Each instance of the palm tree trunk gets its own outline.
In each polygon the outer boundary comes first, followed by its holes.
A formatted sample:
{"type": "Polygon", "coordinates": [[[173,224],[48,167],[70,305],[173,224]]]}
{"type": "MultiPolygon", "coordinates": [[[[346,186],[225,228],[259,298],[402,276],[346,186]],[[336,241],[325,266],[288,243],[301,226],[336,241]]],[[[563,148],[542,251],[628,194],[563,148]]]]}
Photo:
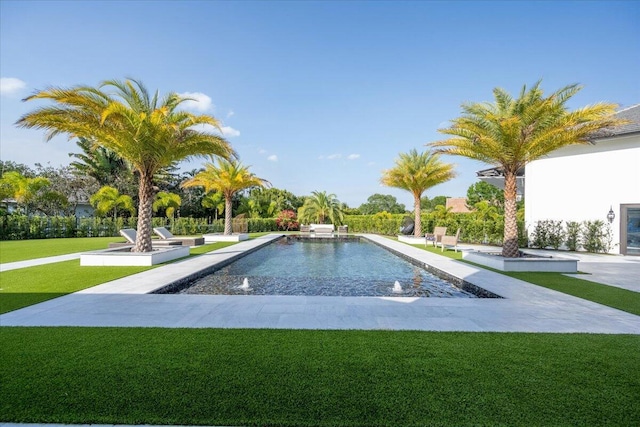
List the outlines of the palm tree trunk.
{"type": "Polygon", "coordinates": [[[421,205],[420,194],[414,194],[414,237],[422,237],[421,214],[421,205]]]}
{"type": "Polygon", "coordinates": [[[140,174],[139,201],[136,243],[133,252],[148,252],[152,251],[151,234],[153,209],[152,208],[155,192],[152,179],[152,175],[140,174]]]}
{"type": "Polygon", "coordinates": [[[225,220],[224,235],[231,235],[232,233],[232,197],[230,196],[225,196],[225,220]]]}
{"type": "Polygon", "coordinates": [[[517,190],[516,175],[515,171],[510,171],[505,168],[505,177],[504,200],[505,198],[504,237],[502,255],[505,257],[518,257],[519,252],[518,241],[516,194],[517,190]]]}

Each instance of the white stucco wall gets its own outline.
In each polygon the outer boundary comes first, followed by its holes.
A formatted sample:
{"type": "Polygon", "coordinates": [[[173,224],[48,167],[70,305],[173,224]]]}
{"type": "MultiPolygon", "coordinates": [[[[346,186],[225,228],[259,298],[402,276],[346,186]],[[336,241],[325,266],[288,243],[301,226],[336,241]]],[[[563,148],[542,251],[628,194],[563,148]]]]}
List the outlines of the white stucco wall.
{"type": "Polygon", "coordinates": [[[640,134],[597,141],[596,145],[583,145],[567,147],[557,151],[544,158],[531,163],[525,168],[525,220],[530,233],[537,221],[546,219],[567,221],[602,220],[607,222],[607,214],[611,206],[616,216],[611,226],[613,234],[613,246],[612,253],[620,253],[620,204],[640,203],[640,134]]]}

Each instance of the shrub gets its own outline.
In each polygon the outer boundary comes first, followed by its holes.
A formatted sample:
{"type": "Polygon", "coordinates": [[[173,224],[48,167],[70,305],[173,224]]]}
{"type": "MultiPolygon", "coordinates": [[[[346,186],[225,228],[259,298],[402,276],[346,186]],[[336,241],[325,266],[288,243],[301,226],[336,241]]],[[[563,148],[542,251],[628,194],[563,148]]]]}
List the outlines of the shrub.
{"type": "Polygon", "coordinates": [[[580,240],[581,226],[580,222],[572,221],[568,221],[566,224],[566,239],[565,244],[569,251],[576,251],[578,248],[580,240]]]}
{"type": "Polygon", "coordinates": [[[296,213],[292,210],[282,210],[278,215],[276,219],[276,224],[279,230],[287,231],[296,230],[300,227],[299,226],[296,216],[296,213]]]}
{"type": "Polygon", "coordinates": [[[594,221],[584,221],[582,225],[582,245],[587,252],[600,253],[607,253],[611,249],[612,237],[611,227],[602,220],[596,220],[594,221]]]}
{"type": "Polygon", "coordinates": [[[563,242],[565,237],[564,229],[562,225],[562,221],[548,220],[542,220],[537,222],[532,235],[532,246],[543,249],[547,247],[551,247],[557,250],[563,242]]]}

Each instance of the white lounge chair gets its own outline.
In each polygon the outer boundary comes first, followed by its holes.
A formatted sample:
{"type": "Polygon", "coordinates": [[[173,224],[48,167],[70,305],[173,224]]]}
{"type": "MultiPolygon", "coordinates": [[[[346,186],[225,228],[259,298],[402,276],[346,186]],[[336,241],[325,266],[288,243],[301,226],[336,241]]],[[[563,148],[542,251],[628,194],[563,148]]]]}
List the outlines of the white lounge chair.
{"type": "Polygon", "coordinates": [[[335,228],[333,224],[310,224],[310,231],[314,237],[334,237],[335,228]]]}
{"type": "Polygon", "coordinates": [[[152,229],[156,234],[164,240],[173,241],[178,241],[181,245],[186,246],[196,246],[203,245],[205,241],[204,237],[185,237],[175,236],[168,230],[164,227],[156,227],[152,229]]]}
{"type": "MultiPolygon", "coordinates": [[[[125,243],[110,243],[109,246],[111,248],[118,247],[131,246],[136,244],[137,233],[135,229],[122,229],[118,232],[128,241],[125,243]]],[[[179,241],[157,239],[152,241],[152,246],[157,246],[161,247],[170,246],[180,245],[182,243],[179,241]]]]}

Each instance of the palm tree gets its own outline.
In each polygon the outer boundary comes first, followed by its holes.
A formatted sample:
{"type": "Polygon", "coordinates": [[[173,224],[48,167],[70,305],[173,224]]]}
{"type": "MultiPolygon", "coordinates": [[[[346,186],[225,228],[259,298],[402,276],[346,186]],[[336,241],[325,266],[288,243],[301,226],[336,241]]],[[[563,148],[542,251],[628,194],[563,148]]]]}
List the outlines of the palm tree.
{"type": "Polygon", "coordinates": [[[313,191],[311,196],[306,198],[304,203],[299,212],[299,218],[301,222],[310,223],[315,222],[323,225],[327,219],[336,225],[341,225],[344,218],[344,213],[343,204],[337,199],[335,194],[328,194],[325,192],[313,191]]]}
{"type": "Polygon", "coordinates": [[[248,168],[237,161],[231,161],[220,159],[217,166],[212,163],[206,163],[204,171],[200,172],[190,179],[182,183],[180,187],[187,188],[197,186],[202,186],[207,193],[214,191],[222,193],[225,200],[225,222],[224,235],[232,235],[232,201],[234,194],[240,191],[257,187],[264,187],[270,185],[267,180],[260,178],[249,172],[248,168]]]}
{"type": "Polygon", "coordinates": [[[221,193],[217,192],[213,192],[204,195],[201,202],[202,206],[208,209],[214,210],[215,220],[217,221],[219,215],[224,211],[225,205],[224,197],[221,193]]]}
{"type": "Polygon", "coordinates": [[[79,160],[70,163],[70,165],[76,173],[83,175],[92,177],[102,186],[108,185],[113,186],[121,175],[130,175],[130,171],[126,162],[114,152],[104,147],[98,145],[86,138],[80,137],[76,143],[83,153],[69,153],[69,156],[79,160]]]}
{"type": "Polygon", "coordinates": [[[39,108],[19,119],[16,125],[27,128],[45,129],[47,141],[60,134],[67,134],[71,137],[84,137],[113,152],[129,163],[138,172],[139,180],[138,237],[133,251],[151,252],[152,205],[157,188],[154,184],[154,175],[159,171],[184,159],[197,156],[219,156],[232,159],[236,155],[228,142],[223,137],[195,128],[201,125],[211,125],[219,128],[219,122],[209,115],[195,115],[179,109],[181,103],[187,100],[176,93],[169,93],[161,100],[157,91],[152,97],[141,82],[129,79],[124,81],[114,80],[105,81],[97,88],[86,86],[78,86],[70,88],[53,88],[36,93],[24,100],[48,99],[54,101],[57,105],[39,108]],[[107,93],[109,88],[115,93],[107,93]]]}
{"type": "Polygon", "coordinates": [[[516,172],[527,164],[557,149],[574,144],[588,143],[595,132],[624,123],[612,117],[617,106],[610,103],[599,103],[570,112],[565,105],[567,101],[583,88],[577,84],[569,85],[544,98],[540,80],[528,90],[524,85],[517,100],[513,98],[504,90],[498,87],[493,90],[495,103],[468,103],[462,105],[463,115],[453,120],[451,127],[438,130],[442,133],[454,137],[428,144],[437,148],[440,153],[463,156],[500,167],[504,170],[505,184],[504,189],[505,211],[504,237],[502,255],[506,257],[515,257],[519,256],[516,211],[516,172]]]}
{"type": "Polygon", "coordinates": [[[117,188],[109,186],[102,186],[95,194],[90,197],[90,203],[96,210],[96,214],[99,216],[106,215],[109,211],[113,211],[113,218],[115,223],[118,209],[123,209],[129,211],[133,216],[135,213],[135,209],[131,196],[120,194],[117,188]]]}
{"type": "Polygon", "coordinates": [[[455,176],[453,169],[453,165],[442,162],[437,154],[427,151],[419,154],[415,148],[408,153],[401,153],[395,163],[395,166],[391,169],[383,171],[383,175],[381,179],[382,184],[388,186],[402,189],[411,192],[414,198],[414,236],[418,237],[422,236],[421,214],[421,196],[428,189],[451,179],[455,176]]]}
{"type": "Polygon", "coordinates": [[[172,193],[161,191],[156,196],[156,198],[153,204],[153,211],[156,212],[160,209],[164,207],[166,216],[172,220],[173,220],[175,214],[175,210],[180,208],[181,204],[181,199],[179,195],[172,193]]]}

